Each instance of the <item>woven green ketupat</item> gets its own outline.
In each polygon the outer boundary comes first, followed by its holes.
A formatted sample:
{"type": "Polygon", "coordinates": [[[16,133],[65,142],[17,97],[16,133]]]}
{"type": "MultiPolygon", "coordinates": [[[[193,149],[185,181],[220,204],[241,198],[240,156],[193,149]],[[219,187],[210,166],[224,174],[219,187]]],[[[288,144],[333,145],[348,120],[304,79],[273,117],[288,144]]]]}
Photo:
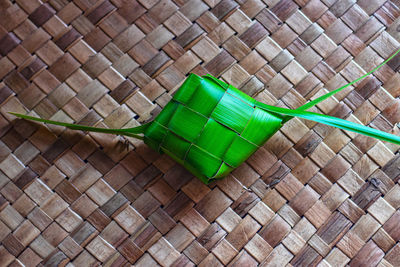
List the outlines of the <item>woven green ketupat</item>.
{"type": "Polygon", "coordinates": [[[239,90],[220,81],[209,75],[202,78],[192,73],[171,100],[144,133],[144,141],[151,147],[156,150],[167,154],[183,165],[203,181],[207,183],[213,179],[224,177],[242,163],[271,137],[282,125],[282,117],[268,112],[256,106],[256,101],[239,90]]]}
{"type": "Polygon", "coordinates": [[[294,110],[271,106],[259,102],[237,89],[209,75],[201,77],[191,74],[177,91],[171,100],[153,121],[138,127],[126,129],[106,129],[65,123],[47,120],[20,114],[11,113],[19,117],[64,126],[73,129],[125,135],[141,139],[152,148],[160,153],[165,153],[184,166],[202,181],[207,184],[216,179],[224,177],[241,164],[248,158],[291,118],[298,117],[352,131],[400,145],[400,137],[358,124],[326,115],[305,111],[338,92],[362,79],[385,64],[399,52],[399,50],[375,69],[352,82],[334,91],[328,93],[294,110]]]}

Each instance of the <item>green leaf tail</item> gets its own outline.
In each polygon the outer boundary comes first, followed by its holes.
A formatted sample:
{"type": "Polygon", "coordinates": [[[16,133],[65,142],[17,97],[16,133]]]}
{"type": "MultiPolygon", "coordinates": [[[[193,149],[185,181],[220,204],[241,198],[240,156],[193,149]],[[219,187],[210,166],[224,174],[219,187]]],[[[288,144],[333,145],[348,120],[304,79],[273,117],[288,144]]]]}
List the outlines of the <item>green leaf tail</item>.
{"type": "MultiPolygon", "coordinates": [[[[399,48],[396,52],[383,62],[372,70],[364,75],[341,87],[325,94],[303,105],[296,109],[297,110],[307,110],[332,96],[350,86],[354,84],[368,76],[379,69],[396,56],[400,51],[400,49],[399,48]]],[[[288,117],[284,118],[284,123],[293,118],[293,116],[286,116],[288,117]]]]}
{"type": "Polygon", "coordinates": [[[13,112],[8,112],[11,114],[20,118],[51,124],[56,125],[62,126],[75,130],[89,131],[94,132],[107,133],[112,134],[123,135],[143,140],[143,136],[137,135],[143,133],[144,133],[145,129],[147,128],[149,124],[145,124],[140,126],[131,128],[115,129],[102,128],[80,125],[74,124],[43,119],[31,116],[21,114],[13,112]]]}

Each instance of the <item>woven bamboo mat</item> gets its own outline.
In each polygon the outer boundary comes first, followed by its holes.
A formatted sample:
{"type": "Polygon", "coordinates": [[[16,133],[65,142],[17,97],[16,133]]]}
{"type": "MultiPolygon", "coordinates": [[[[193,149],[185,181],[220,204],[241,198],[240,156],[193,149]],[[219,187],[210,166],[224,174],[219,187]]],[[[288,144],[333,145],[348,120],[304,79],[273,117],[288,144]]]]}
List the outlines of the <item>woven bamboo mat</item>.
{"type": "MultiPolygon", "coordinates": [[[[7,111],[26,112],[48,119],[117,128],[134,126],[155,116],[163,108],[190,71],[201,75],[211,73],[265,103],[295,108],[312,98],[339,87],[367,72],[387,58],[400,46],[400,2],[396,0],[247,0],[105,0],[48,1],[0,0],[0,266],[99,266],[223,266],[400,266],[400,160],[399,147],[322,125],[298,119],[292,120],[245,163],[224,180],[205,186],[167,156],[160,156],[141,142],[112,135],[79,132],[15,119],[7,111]]],[[[379,71],[319,106],[314,110],[399,134],[396,123],[400,121],[400,56],[379,71]]]]}

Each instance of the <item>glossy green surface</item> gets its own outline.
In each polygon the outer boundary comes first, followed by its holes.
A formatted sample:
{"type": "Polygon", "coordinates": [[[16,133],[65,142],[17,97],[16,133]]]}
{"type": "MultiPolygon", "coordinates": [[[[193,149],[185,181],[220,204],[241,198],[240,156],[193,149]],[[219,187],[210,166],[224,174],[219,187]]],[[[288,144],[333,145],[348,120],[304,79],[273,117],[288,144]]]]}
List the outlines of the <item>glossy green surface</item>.
{"type": "Polygon", "coordinates": [[[244,130],[241,135],[244,139],[251,140],[255,145],[261,146],[281,127],[281,123],[282,119],[271,113],[265,111],[259,108],[255,108],[251,118],[247,126],[244,130]]]}
{"type": "Polygon", "coordinates": [[[211,115],[213,119],[225,126],[240,134],[244,130],[254,111],[254,107],[250,106],[242,100],[227,93],[225,93],[221,100],[216,107],[214,111],[211,115]]]}
{"type": "Polygon", "coordinates": [[[207,117],[209,117],[219,103],[220,99],[224,96],[225,90],[219,87],[205,86],[201,86],[201,89],[196,91],[191,98],[187,103],[187,107],[198,112],[199,113],[207,117]]]}
{"type": "MultiPolygon", "coordinates": [[[[258,149],[271,136],[281,127],[282,116],[273,114],[256,106],[255,100],[237,89],[209,76],[200,77],[191,73],[184,83],[164,110],[159,114],[155,121],[162,121],[169,131],[160,143],[161,151],[165,151],[169,155],[173,154],[173,158],[180,161],[188,170],[196,170],[198,176],[203,182],[207,183],[216,178],[224,177],[231,171],[242,163],[258,149]],[[169,112],[175,104],[179,104],[171,117],[169,112]],[[163,118],[170,118],[169,123],[163,118]],[[174,139],[170,136],[180,137],[174,139]]],[[[155,141],[160,140],[159,132],[150,127],[144,133],[144,141],[151,146],[155,141]]]]}
{"type": "MultiPolygon", "coordinates": [[[[259,102],[235,88],[209,75],[201,77],[191,73],[171,100],[153,121],[138,127],[126,129],[107,129],[77,125],[41,119],[16,113],[11,113],[19,117],[68,127],[72,129],[125,135],[141,139],[152,148],[161,153],[165,153],[184,166],[197,177],[207,184],[213,180],[223,178],[247,159],[289,120],[294,117],[298,117],[322,123],[346,130],[352,131],[400,145],[400,137],[345,120],[321,114],[304,111],[370,74],[368,73],[362,77],[338,89],[316,99],[295,110],[271,106],[259,102]]],[[[400,49],[392,56],[372,71],[382,66],[395,55],[400,52],[400,49]]]]}
{"type": "Polygon", "coordinates": [[[209,119],[202,132],[196,142],[196,145],[203,149],[207,151],[211,154],[217,157],[222,158],[228,148],[234,139],[237,134],[228,128],[220,124],[213,119],[209,119]]]}
{"type": "MultiPolygon", "coordinates": [[[[208,118],[182,105],[180,105],[177,109],[174,115],[171,119],[168,125],[169,130],[173,132],[182,138],[191,142],[193,142],[199,135],[206,123],[207,123],[208,118]]],[[[145,135],[146,137],[146,132],[145,135]]]]}
{"type": "Polygon", "coordinates": [[[258,148],[259,147],[249,141],[240,136],[237,136],[232,143],[226,153],[224,157],[224,160],[227,164],[236,168],[255,152],[258,148]]]}

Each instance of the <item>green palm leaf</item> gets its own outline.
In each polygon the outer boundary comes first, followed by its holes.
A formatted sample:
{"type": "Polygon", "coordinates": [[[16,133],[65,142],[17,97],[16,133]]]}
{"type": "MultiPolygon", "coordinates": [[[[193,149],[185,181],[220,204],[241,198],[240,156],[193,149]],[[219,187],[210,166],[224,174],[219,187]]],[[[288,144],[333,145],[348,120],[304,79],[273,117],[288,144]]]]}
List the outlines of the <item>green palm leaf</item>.
{"type": "Polygon", "coordinates": [[[321,123],[328,125],[362,134],[385,141],[386,141],[400,145],[400,137],[395,135],[391,134],[378,130],[359,124],[354,123],[349,121],[326,115],[316,113],[312,112],[304,111],[298,109],[294,110],[279,107],[271,106],[259,102],[255,105],[272,113],[282,114],[293,117],[297,117],[321,123]]]}
{"type": "Polygon", "coordinates": [[[115,134],[128,136],[143,140],[143,136],[137,135],[138,134],[143,133],[145,130],[149,125],[149,123],[136,127],[132,128],[118,129],[112,129],[95,127],[87,126],[56,121],[43,119],[31,116],[21,114],[13,112],[8,112],[11,114],[18,117],[25,119],[41,122],[56,125],[63,126],[74,130],[78,130],[96,132],[115,134]]]}
{"type": "MultiPolygon", "coordinates": [[[[369,72],[364,75],[345,85],[339,88],[325,94],[313,100],[298,108],[296,109],[299,110],[307,110],[332,96],[346,88],[354,84],[368,76],[383,66],[389,61],[395,57],[400,51],[400,49],[399,49],[391,56],[379,65],[369,72]]],[[[292,118],[294,118],[290,116],[284,118],[284,122],[286,122],[292,118]]]]}

